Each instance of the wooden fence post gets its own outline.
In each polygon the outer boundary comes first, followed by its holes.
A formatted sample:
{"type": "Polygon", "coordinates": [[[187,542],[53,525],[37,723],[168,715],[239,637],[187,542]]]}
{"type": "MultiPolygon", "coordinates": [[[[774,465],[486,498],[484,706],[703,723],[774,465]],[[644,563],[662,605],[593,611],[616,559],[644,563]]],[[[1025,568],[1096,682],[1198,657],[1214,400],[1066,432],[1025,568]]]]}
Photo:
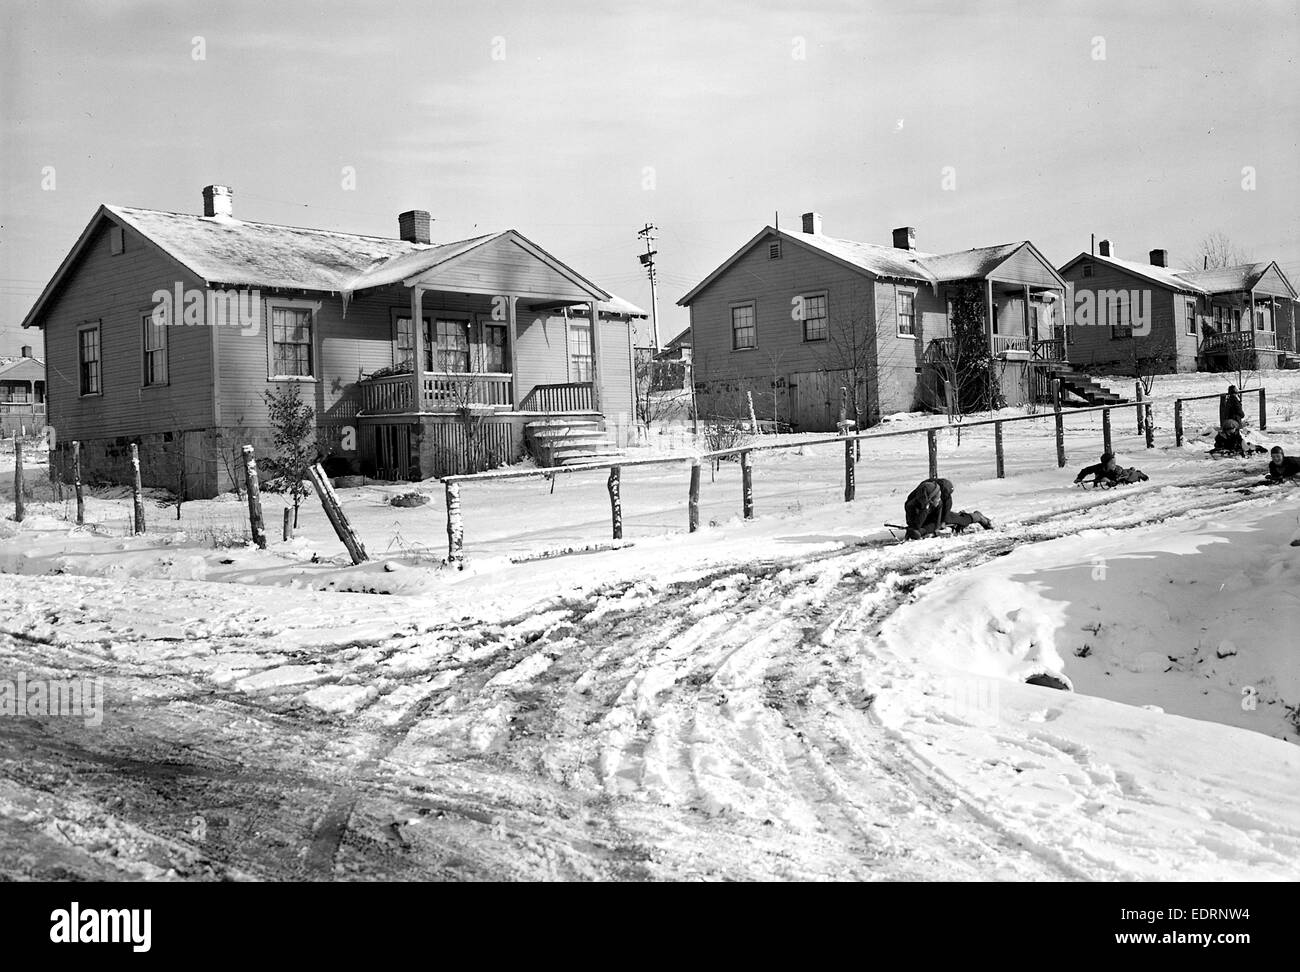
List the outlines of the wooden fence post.
{"type": "Polygon", "coordinates": [[[252,444],[246,444],[242,447],[245,481],[245,488],[249,508],[250,526],[254,542],[260,549],[266,549],[267,543],[260,497],[260,482],[252,444]]]}
{"type": "Polygon", "coordinates": [[[463,521],[460,505],[460,492],[459,483],[453,480],[448,480],[445,484],[446,507],[447,513],[447,528],[449,548],[448,563],[459,564],[463,562],[463,546],[464,534],[463,521]]]}
{"type": "Polygon", "coordinates": [[[292,539],[294,534],[293,521],[293,511],[291,507],[286,507],[283,512],[283,517],[282,540],[287,542],[292,539]]]}
{"type": "Polygon", "coordinates": [[[933,429],[927,429],[928,466],[929,479],[936,479],[938,475],[937,431],[933,429]]]}
{"type": "Polygon", "coordinates": [[[855,498],[855,484],[854,439],[846,438],[845,445],[845,487],[844,492],[845,502],[852,502],[855,498]]]}
{"type": "Polygon", "coordinates": [[[994,424],[995,446],[995,466],[997,478],[1005,478],[1004,448],[1003,439],[1003,423],[999,421],[994,424]]]}
{"type": "Polygon", "coordinates": [[[133,532],[138,535],[146,532],[145,514],[141,480],[141,469],[137,443],[132,443],[130,450],[130,459],[132,470],[133,511],[133,532]]]}
{"type": "Polygon", "coordinates": [[[84,525],[84,499],[81,472],[80,442],[75,440],[72,444],[73,454],[73,483],[76,500],[76,522],[78,526],[84,525]]]}
{"type": "Polygon", "coordinates": [[[701,465],[700,459],[694,458],[691,464],[688,498],[688,531],[692,533],[697,532],[699,528],[699,504],[701,465]]]}
{"type": "Polygon", "coordinates": [[[611,466],[607,486],[611,505],[612,525],[612,535],[614,540],[621,540],[623,535],[623,527],[621,501],[621,479],[620,466],[611,466]]]}
{"type": "Polygon", "coordinates": [[[1141,382],[1139,381],[1135,383],[1135,397],[1138,404],[1135,410],[1137,414],[1137,431],[1140,435],[1145,431],[1144,426],[1144,406],[1141,404],[1144,400],[1144,394],[1141,382]]]}
{"type": "Polygon", "coordinates": [[[1266,390],[1262,385],[1259,391],[1259,430],[1264,432],[1267,428],[1266,401],[1266,390]]]}
{"type": "Polygon", "coordinates": [[[742,489],[742,510],[744,520],[752,519],[754,515],[753,500],[752,465],[751,453],[747,450],[741,453],[742,489]]]}
{"type": "Polygon", "coordinates": [[[1112,445],[1111,412],[1111,408],[1104,408],[1102,412],[1103,432],[1103,450],[1106,452],[1113,452],[1112,445]]]}
{"type": "Polygon", "coordinates": [[[1056,379],[1053,383],[1053,399],[1056,449],[1058,462],[1058,467],[1063,468],[1066,464],[1065,442],[1063,416],[1061,405],[1060,381],[1056,379]]]}
{"type": "Polygon", "coordinates": [[[363,544],[352,527],[323,468],[319,463],[307,468],[306,472],[321,502],[327,517],[333,527],[338,538],[345,546],[354,565],[364,562],[369,559],[363,544]]]}
{"type": "Polygon", "coordinates": [[[1146,448],[1154,448],[1154,426],[1152,416],[1152,407],[1149,402],[1143,405],[1142,410],[1144,414],[1146,448]]]}
{"type": "Polygon", "coordinates": [[[1183,424],[1183,401],[1177,398],[1174,403],[1174,417],[1175,439],[1176,446],[1181,447],[1183,444],[1184,433],[1183,424]]]}
{"type": "Polygon", "coordinates": [[[15,471],[14,478],[15,500],[15,522],[22,522],[25,516],[24,501],[23,448],[23,443],[21,437],[15,436],[15,471]]]}

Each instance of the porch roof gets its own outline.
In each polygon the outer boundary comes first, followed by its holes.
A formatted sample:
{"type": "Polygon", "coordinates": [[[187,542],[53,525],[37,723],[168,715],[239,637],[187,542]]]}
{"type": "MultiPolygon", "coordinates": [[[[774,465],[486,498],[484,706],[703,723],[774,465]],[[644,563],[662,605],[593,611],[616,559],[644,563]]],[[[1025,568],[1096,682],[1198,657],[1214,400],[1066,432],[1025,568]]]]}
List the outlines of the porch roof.
{"type": "Polygon", "coordinates": [[[29,358],[20,358],[9,363],[0,365],[0,380],[11,381],[43,381],[45,377],[45,366],[39,359],[29,358]]]}

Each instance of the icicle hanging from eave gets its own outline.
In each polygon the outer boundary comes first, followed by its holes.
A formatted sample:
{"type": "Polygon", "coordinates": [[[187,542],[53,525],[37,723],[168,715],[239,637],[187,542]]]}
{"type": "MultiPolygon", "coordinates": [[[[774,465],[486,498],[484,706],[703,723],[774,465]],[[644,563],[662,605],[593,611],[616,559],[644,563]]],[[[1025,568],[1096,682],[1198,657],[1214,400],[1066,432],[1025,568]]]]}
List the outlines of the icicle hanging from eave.
{"type": "Polygon", "coordinates": [[[343,319],[346,319],[347,312],[349,303],[353,295],[353,290],[341,290],[339,294],[342,304],[342,315],[343,319]]]}

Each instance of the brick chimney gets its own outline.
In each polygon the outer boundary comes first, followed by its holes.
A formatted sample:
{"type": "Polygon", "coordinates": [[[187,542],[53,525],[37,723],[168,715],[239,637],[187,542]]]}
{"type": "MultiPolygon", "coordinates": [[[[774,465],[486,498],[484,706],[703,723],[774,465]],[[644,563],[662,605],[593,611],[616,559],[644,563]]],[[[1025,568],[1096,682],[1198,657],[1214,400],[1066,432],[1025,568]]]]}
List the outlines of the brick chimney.
{"type": "Polygon", "coordinates": [[[21,346],[21,357],[25,359],[32,358],[32,346],[21,346]]]}
{"type": "Polygon", "coordinates": [[[1113,257],[1111,240],[1104,239],[1098,242],[1098,255],[1106,258],[1113,257]]]}
{"type": "Polygon", "coordinates": [[[822,235],[822,230],[823,218],[821,214],[814,212],[802,213],[802,229],[803,233],[811,235],[822,235]]]}
{"type": "Polygon", "coordinates": [[[230,187],[219,185],[209,185],[202,190],[203,196],[203,216],[208,217],[220,216],[233,217],[233,192],[230,187]]]}
{"type": "Polygon", "coordinates": [[[893,230],[893,246],[900,249],[911,250],[916,250],[916,231],[914,227],[901,227],[893,230]]]}
{"type": "Polygon", "coordinates": [[[1150,264],[1157,267],[1168,268],[1168,251],[1165,249],[1152,249],[1149,254],[1150,264]]]}
{"type": "Polygon", "coordinates": [[[421,210],[413,210],[399,214],[399,237],[404,241],[414,243],[429,244],[431,240],[431,218],[429,212],[421,210]]]}

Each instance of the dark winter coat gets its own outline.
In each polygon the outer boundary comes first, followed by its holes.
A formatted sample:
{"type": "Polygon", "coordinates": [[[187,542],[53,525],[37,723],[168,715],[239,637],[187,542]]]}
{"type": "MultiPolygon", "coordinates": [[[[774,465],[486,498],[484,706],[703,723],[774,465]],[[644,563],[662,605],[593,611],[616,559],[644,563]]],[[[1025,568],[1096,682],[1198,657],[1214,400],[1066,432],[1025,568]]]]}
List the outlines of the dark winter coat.
{"type": "Polygon", "coordinates": [[[951,511],[952,495],[952,483],[945,479],[928,479],[923,481],[910,493],[905,502],[905,519],[908,539],[917,539],[923,536],[933,536],[946,521],[951,511]]]}
{"type": "Polygon", "coordinates": [[[1230,433],[1220,432],[1216,434],[1213,451],[1235,453],[1244,455],[1246,447],[1240,432],[1235,431],[1230,433]]]}
{"type": "Polygon", "coordinates": [[[1105,464],[1099,463],[1081,469],[1075,481],[1080,482],[1090,475],[1094,477],[1093,481],[1094,485],[1101,484],[1113,485],[1126,484],[1149,480],[1146,474],[1134,467],[1123,468],[1116,465],[1107,468],[1105,464]]]}
{"type": "Polygon", "coordinates": [[[1237,393],[1229,393],[1221,400],[1220,413],[1220,426],[1230,419],[1240,424],[1244,418],[1244,412],[1241,400],[1237,393]]]}
{"type": "Polygon", "coordinates": [[[1279,482],[1285,479],[1300,476],[1300,458],[1288,456],[1283,456],[1280,462],[1274,461],[1270,462],[1266,476],[1270,481],[1279,482]]]}

